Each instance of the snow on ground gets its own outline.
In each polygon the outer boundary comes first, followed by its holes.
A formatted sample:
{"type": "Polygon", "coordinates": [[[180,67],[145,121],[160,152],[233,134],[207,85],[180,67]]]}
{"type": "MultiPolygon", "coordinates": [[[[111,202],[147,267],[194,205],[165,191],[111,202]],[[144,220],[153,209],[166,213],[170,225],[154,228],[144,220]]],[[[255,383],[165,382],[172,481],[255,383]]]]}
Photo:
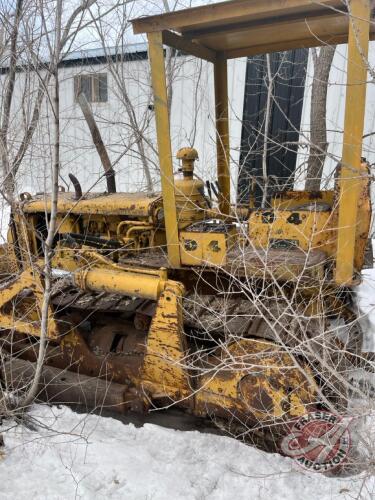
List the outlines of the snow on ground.
{"type": "MultiPolygon", "coordinates": [[[[4,433],[5,445],[5,456],[0,463],[0,499],[78,499],[174,500],[186,499],[191,500],[298,500],[347,500],[355,498],[370,500],[375,494],[375,481],[367,480],[365,487],[361,477],[341,479],[326,477],[318,474],[304,472],[291,460],[277,455],[267,454],[227,437],[200,433],[196,431],[179,431],[148,424],[140,428],[109,418],[92,415],[77,414],[67,407],[52,407],[37,405],[32,410],[32,416],[42,422],[43,426],[31,431],[23,426],[17,426],[4,433]]],[[[4,422],[3,429],[9,424],[4,422]]]]}
{"type": "Polygon", "coordinates": [[[364,341],[363,350],[366,351],[375,352],[375,269],[367,269],[362,272],[363,281],[357,288],[356,292],[358,305],[363,315],[361,319],[361,326],[364,332],[364,341]]]}

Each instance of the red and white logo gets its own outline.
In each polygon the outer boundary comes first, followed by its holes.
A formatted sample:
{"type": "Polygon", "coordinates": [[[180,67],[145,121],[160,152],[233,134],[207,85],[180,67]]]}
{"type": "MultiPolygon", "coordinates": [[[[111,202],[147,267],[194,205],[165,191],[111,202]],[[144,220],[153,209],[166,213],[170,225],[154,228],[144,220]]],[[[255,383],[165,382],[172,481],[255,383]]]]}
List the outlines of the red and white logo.
{"type": "Polygon", "coordinates": [[[301,466],[310,471],[323,472],[334,469],[342,465],[346,458],[350,449],[351,443],[348,422],[345,423],[342,417],[326,412],[320,411],[316,411],[307,414],[297,420],[291,428],[289,434],[282,439],[281,448],[284,454],[295,459],[301,466]]]}

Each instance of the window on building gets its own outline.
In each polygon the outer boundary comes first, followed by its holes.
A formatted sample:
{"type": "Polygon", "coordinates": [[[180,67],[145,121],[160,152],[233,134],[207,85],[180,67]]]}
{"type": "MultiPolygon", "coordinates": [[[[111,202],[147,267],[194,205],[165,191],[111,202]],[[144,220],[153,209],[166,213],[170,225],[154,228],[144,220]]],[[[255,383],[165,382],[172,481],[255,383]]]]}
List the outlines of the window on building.
{"type": "Polygon", "coordinates": [[[75,100],[77,100],[78,95],[82,92],[85,96],[88,102],[107,102],[108,98],[107,73],[96,73],[94,74],[75,75],[74,80],[74,88],[75,100]]]}

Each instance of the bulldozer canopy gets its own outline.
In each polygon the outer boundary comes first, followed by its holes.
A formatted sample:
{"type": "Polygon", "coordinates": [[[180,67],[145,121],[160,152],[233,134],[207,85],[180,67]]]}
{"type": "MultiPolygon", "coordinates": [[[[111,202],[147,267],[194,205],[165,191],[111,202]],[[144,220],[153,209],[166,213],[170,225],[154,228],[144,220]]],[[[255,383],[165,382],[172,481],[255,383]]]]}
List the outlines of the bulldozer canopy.
{"type": "MultiPolygon", "coordinates": [[[[156,31],[163,31],[163,43],[201,58],[213,61],[218,57],[227,59],[295,48],[311,47],[320,45],[346,43],[348,39],[348,28],[349,18],[347,5],[341,0],[233,0],[202,6],[164,14],[139,18],[132,21],[134,33],[148,33],[156,31]]],[[[375,38],[375,26],[371,25],[371,39],[375,38]]]]}

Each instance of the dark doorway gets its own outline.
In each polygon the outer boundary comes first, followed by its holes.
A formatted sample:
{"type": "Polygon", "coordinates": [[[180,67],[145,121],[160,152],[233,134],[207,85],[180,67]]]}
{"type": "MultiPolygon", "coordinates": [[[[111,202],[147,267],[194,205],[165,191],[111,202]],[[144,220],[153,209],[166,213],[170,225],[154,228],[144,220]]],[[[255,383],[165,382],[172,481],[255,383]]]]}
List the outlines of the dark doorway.
{"type": "MultiPolygon", "coordinates": [[[[300,49],[291,51],[271,54],[271,73],[274,77],[267,145],[267,174],[269,178],[269,184],[268,193],[278,190],[292,187],[296,165],[297,149],[302,110],[305,86],[305,80],[308,55],[308,49],[300,49]]],[[[241,203],[248,203],[252,190],[255,196],[255,205],[260,206],[263,194],[262,163],[264,143],[264,127],[268,85],[266,55],[249,57],[247,63],[240,160],[240,169],[238,187],[238,198],[241,203]]]]}

